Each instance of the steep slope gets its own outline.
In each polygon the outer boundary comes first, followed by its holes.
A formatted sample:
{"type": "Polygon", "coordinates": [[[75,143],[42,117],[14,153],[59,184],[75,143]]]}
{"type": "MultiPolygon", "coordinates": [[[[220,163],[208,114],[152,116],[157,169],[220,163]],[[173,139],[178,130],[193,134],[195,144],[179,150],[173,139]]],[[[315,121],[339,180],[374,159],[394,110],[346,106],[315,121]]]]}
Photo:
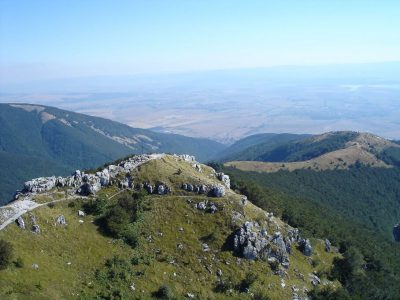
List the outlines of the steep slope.
{"type": "Polygon", "coordinates": [[[235,161],[229,162],[226,164],[247,171],[252,171],[275,172],[279,170],[314,169],[314,170],[343,169],[347,169],[355,166],[366,165],[377,167],[387,167],[398,166],[400,159],[400,146],[393,142],[368,133],[344,132],[331,132],[294,142],[290,142],[272,149],[257,157],[251,161],[235,161]]]}
{"type": "MultiPolygon", "coordinates": [[[[204,165],[197,164],[190,156],[153,155],[133,158],[108,167],[95,175],[76,173],[73,177],[57,179],[57,184],[63,183],[64,187],[54,187],[48,183],[53,179],[44,179],[31,182],[25,186],[25,192],[16,203],[31,201],[43,203],[54,203],[41,206],[22,216],[25,229],[21,228],[21,220],[0,231],[0,239],[12,243],[14,250],[14,264],[0,271],[0,297],[26,299],[104,298],[111,299],[185,298],[208,299],[268,299],[291,299],[296,295],[302,297],[316,285],[324,289],[340,290],[340,284],[326,279],[334,259],[341,257],[333,247],[327,253],[324,241],[315,239],[307,240],[300,238],[297,231],[269,213],[262,210],[229,188],[229,178],[204,165]],[[39,192],[28,192],[39,187],[47,191],[39,192]],[[75,195],[77,190],[83,195],[75,195]]],[[[2,223],[16,206],[1,207],[2,223]]]]}
{"type": "Polygon", "coordinates": [[[100,118],[79,114],[50,107],[26,104],[0,104],[0,176],[4,179],[0,184],[0,204],[9,201],[15,188],[28,178],[58,174],[65,175],[76,169],[85,168],[92,168],[102,164],[133,153],[152,152],[190,153],[198,156],[200,160],[205,160],[224,148],[221,144],[205,139],[196,139],[177,135],[156,133],[146,130],[132,128],[126,125],[100,118]]]}
{"type": "Polygon", "coordinates": [[[317,237],[328,237],[334,244],[339,245],[345,259],[335,265],[336,271],[330,275],[340,279],[351,295],[351,299],[400,299],[400,244],[394,242],[394,227],[400,220],[400,168],[383,168],[361,167],[347,170],[331,170],[323,171],[307,170],[283,171],[272,173],[246,172],[233,168],[224,168],[223,171],[231,176],[237,188],[252,198],[255,204],[264,209],[273,210],[292,226],[298,227],[307,233],[317,237]]]}

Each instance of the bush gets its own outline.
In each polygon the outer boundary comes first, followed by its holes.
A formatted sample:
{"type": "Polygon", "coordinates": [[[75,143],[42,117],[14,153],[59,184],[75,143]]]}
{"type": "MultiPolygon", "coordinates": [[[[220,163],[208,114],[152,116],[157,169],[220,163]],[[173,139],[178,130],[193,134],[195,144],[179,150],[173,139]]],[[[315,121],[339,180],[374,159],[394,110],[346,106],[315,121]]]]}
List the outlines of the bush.
{"type": "Polygon", "coordinates": [[[85,212],[85,213],[95,215],[100,215],[104,213],[106,206],[107,202],[105,199],[99,198],[95,200],[89,200],[88,202],[84,203],[82,207],[85,212]]]}
{"type": "Polygon", "coordinates": [[[18,257],[14,263],[14,265],[18,268],[22,268],[24,267],[24,263],[21,257],[18,257]]]}
{"type": "Polygon", "coordinates": [[[13,249],[12,244],[4,240],[0,240],[0,270],[3,269],[7,268],[8,266],[11,262],[13,254],[13,249]]]}
{"type": "Polygon", "coordinates": [[[51,202],[46,205],[50,208],[54,208],[55,207],[55,203],[51,202]]]}
{"type": "Polygon", "coordinates": [[[153,297],[155,297],[159,299],[173,299],[173,295],[172,291],[169,287],[164,285],[159,288],[159,290],[153,293],[153,297]]]}
{"type": "Polygon", "coordinates": [[[250,272],[246,274],[245,279],[243,279],[240,285],[240,291],[243,292],[250,288],[254,283],[257,279],[258,278],[257,274],[250,272]]]}
{"type": "Polygon", "coordinates": [[[108,233],[114,237],[118,238],[122,238],[128,226],[129,222],[129,216],[127,212],[122,208],[119,206],[114,206],[108,211],[104,217],[104,222],[105,228],[108,233]]]}

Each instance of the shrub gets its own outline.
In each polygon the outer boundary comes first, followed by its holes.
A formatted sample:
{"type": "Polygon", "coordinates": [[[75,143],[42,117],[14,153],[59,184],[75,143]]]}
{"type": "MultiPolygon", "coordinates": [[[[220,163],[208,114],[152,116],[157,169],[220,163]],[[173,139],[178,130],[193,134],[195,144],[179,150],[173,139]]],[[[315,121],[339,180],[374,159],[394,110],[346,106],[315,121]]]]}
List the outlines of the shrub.
{"type": "Polygon", "coordinates": [[[50,208],[54,208],[55,207],[55,203],[51,202],[46,205],[50,208]]]}
{"type": "Polygon", "coordinates": [[[153,297],[155,297],[159,299],[173,299],[173,295],[172,291],[169,287],[164,285],[165,286],[161,286],[157,291],[153,293],[153,297]]]}
{"type": "Polygon", "coordinates": [[[254,283],[257,279],[258,278],[257,274],[250,272],[248,273],[247,273],[245,277],[242,281],[240,285],[240,290],[243,291],[244,291],[250,288],[254,283]]]}
{"type": "Polygon", "coordinates": [[[129,222],[129,216],[125,210],[119,206],[114,206],[108,211],[104,217],[104,223],[106,231],[114,237],[121,238],[122,238],[128,226],[129,222]]]}
{"type": "Polygon", "coordinates": [[[24,267],[24,263],[21,257],[18,257],[14,263],[14,265],[18,268],[22,268],[24,267]]]}
{"type": "Polygon", "coordinates": [[[12,244],[4,240],[0,240],[0,269],[5,269],[11,262],[13,254],[13,249],[12,244]]]}
{"type": "Polygon", "coordinates": [[[100,215],[104,213],[107,202],[105,199],[99,198],[95,200],[90,200],[87,202],[83,204],[83,208],[85,212],[85,213],[95,215],[100,215]]]}

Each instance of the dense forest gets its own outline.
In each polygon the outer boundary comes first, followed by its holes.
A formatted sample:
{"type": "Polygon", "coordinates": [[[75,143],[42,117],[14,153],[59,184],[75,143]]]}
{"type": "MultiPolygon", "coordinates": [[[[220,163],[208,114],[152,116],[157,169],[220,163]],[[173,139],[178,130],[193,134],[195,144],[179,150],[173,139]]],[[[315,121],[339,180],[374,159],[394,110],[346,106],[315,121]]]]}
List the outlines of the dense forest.
{"type": "Polygon", "coordinates": [[[264,173],[246,172],[231,168],[214,165],[221,168],[232,177],[233,188],[247,195],[252,202],[268,211],[272,211],[280,216],[291,225],[300,228],[304,234],[320,238],[329,238],[343,255],[343,259],[337,260],[329,275],[340,280],[347,291],[340,296],[314,293],[313,298],[344,298],[348,296],[352,299],[400,299],[400,244],[396,244],[391,237],[391,229],[394,224],[395,220],[399,221],[400,211],[400,169],[354,168],[348,171],[328,171],[320,172],[308,170],[302,170],[291,172],[264,173]]]}

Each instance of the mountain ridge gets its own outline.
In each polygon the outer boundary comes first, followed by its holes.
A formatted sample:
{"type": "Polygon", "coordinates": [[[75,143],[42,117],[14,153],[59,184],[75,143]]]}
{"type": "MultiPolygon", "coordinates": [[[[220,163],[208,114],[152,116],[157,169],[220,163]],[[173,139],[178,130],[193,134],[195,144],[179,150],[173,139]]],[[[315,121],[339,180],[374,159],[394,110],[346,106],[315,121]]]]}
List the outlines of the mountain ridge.
{"type": "Polygon", "coordinates": [[[213,155],[225,146],[210,140],[193,138],[172,134],[157,133],[143,129],[136,129],[120,123],[102,118],[94,117],[41,105],[14,103],[12,104],[0,104],[0,166],[0,176],[5,179],[0,185],[0,203],[5,203],[6,198],[10,198],[16,186],[31,178],[41,176],[50,176],[55,174],[66,175],[76,169],[91,168],[130,154],[137,154],[151,152],[189,153],[198,156],[200,160],[204,160],[213,155]]]}

